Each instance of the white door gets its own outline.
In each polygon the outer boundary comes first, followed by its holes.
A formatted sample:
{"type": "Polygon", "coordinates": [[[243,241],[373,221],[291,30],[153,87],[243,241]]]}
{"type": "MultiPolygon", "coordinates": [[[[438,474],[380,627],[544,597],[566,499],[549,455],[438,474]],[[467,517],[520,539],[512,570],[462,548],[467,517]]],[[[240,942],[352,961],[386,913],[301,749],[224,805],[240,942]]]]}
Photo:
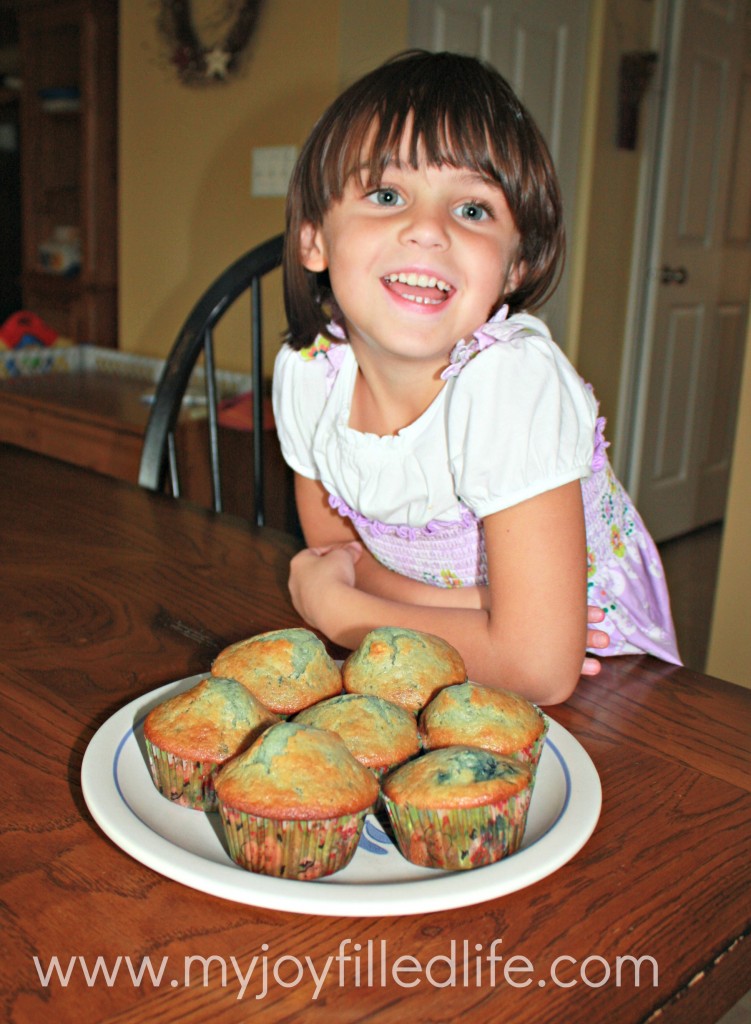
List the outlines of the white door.
{"type": "MultiPolygon", "coordinates": [[[[412,0],[410,7],[410,41],[413,46],[431,50],[445,50],[470,54],[488,61],[506,77],[537,122],[548,144],[560,178],[564,201],[566,229],[570,241],[576,214],[576,195],[589,30],[590,0],[412,0]]],[[[566,349],[569,279],[565,273],[556,293],[539,313],[548,323],[557,342],[566,349]]]]}
{"type": "Polygon", "coordinates": [[[661,59],[671,59],[660,142],[663,155],[658,168],[655,213],[657,228],[648,269],[644,344],[636,394],[634,439],[627,485],[655,538],[662,541],[723,517],[732,449],[751,280],[751,72],[749,0],[674,0],[669,27],[670,45],[661,59]]]}

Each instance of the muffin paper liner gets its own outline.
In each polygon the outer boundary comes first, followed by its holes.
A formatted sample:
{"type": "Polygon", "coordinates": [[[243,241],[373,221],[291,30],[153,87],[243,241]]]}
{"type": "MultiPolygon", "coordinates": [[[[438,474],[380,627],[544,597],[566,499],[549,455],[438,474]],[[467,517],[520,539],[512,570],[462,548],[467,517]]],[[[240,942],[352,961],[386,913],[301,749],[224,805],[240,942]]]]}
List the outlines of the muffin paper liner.
{"type": "Polygon", "coordinates": [[[217,801],[214,786],[214,777],[219,767],[217,762],[204,762],[184,759],[170,752],[161,750],[146,739],[146,745],[150,770],[154,783],[163,796],[176,803],[196,810],[209,811],[217,810],[217,801]]]}
{"type": "Polygon", "coordinates": [[[526,747],[518,751],[508,755],[511,758],[522,762],[528,765],[532,772],[533,784],[544,744],[549,730],[549,719],[543,712],[537,709],[543,721],[544,725],[543,730],[535,741],[526,747]]]}
{"type": "Polygon", "coordinates": [[[252,872],[292,879],[309,880],[329,875],[344,868],[353,857],[359,841],[367,811],[333,818],[310,820],[270,819],[239,811],[219,802],[219,808],[231,857],[240,866],[252,872]]]}
{"type": "Polygon", "coordinates": [[[471,869],[495,862],[515,852],[521,844],[524,834],[531,795],[531,786],[518,794],[492,804],[469,808],[435,809],[419,808],[409,804],[396,804],[383,794],[383,802],[388,812],[400,851],[406,859],[421,866],[451,870],[471,869]]]}

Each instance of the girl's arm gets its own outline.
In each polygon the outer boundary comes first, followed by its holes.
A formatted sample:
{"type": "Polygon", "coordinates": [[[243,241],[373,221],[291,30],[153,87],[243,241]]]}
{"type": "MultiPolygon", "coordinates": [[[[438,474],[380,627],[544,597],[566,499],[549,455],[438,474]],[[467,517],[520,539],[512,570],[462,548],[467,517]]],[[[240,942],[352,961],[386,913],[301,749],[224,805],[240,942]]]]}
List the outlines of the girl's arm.
{"type": "MultiPolygon", "coordinates": [[[[356,561],[355,585],[370,594],[392,600],[429,606],[460,607],[490,610],[490,593],[488,587],[469,587],[443,588],[410,579],[386,568],[360,545],[361,553],[356,561]]],[[[327,495],[319,481],[297,476],[295,480],[297,505],[307,543],[318,553],[338,544],[349,544],[357,541],[357,535],[349,519],[343,518],[328,506],[327,495]]],[[[603,649],[609,647],[609,634],[594,627],[587,630],[587,648],[603,649]]],[[[601,665],[597,658],[586,656],[580,674],[592,677],[599,673],[601,665]]],[[[587,606],[588,624],[593,627],[604,620],[604,612],[598,606],[587,606]]]]}
{"type": "MultiPolygon", "coordinates": [[[[470,678],[480,683],[511,688],[544,705],[563,701],[573,692],[581,672],[586,630],[585,536],[580,486],[576,481],[485,518],[485,535],[489,574],[489,607],[447,607],[410,603],[408,597],[391,598],[365,591],[358,579],[360,548],[338,547],[321,557],[308,550],[295,557],[291,566],[290,587],[295,607],[306,620],[342,646],[354,648],[371,628],[387,624],[437,633],[455,646],[464,656],[470,678]]],[[[300,513],[306,540],[315,547],[351,542],[353,531],[332,536],[323,517],[308,520],[305,499],[313,494],[313,488],[303,498],[300,513]]],[[[360,571],[361,580],[374,574],[367,561],[360,571]]]]}
{"type": "MultiPolygon", "coordinates": [[[[385,567],[363,548],[356,564],[355,586],[372,595],[412,604],[422,604],[428,606],[463,607],[479,609],[489,605],[489,593],[486,587],[441,588],[405,577],[385,567]]],[[[357,541],[357,534],[350,519],[341,516],[328,505],[327,493],[320,482],[295,474],[295,496],[298,515],[307,547],[317,550],[357,541]]]]}

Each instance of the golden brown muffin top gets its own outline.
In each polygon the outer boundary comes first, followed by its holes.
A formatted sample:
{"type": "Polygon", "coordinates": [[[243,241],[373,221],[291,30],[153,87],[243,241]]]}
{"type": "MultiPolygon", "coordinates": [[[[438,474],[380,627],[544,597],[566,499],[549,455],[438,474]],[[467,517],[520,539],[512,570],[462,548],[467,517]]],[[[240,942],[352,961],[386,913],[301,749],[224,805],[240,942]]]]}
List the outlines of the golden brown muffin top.
{"type": "Polygon", "coordinates": [[[375,768],[393,765],[406,760],[419,752],[420,744],[415,717],[403,708],[374,695],[345,693],[321,702],[300,712],[295,718],[295,722],[330,730],[342,738],[350,751],[362,764],[375,768]]]}
{"type": "Polygon", "coordinates": [[[443,639],[428,633],[393,627],[382,627],[368,633],[357,648],[344,662],[342,673],[344,689],[349,692],[374,694],[401,706],[416,715],[442,687],[466,681],[466,668],[460,653],[443,639]]]}
{"type": "Polygon", "coordinates": [[[340,668],[330,656],[321,640],[310,631],[302,628],[290,628],[259,634],[232,644],[219,653],[212,665],[212,674],[234,679],[240,682],[264,704],[277,714],[289,715],[321,700],[340,693],[342,686],[340,668]]]}
{"type": "Polygon", "coordinates": [[[219,772],[216,782],[217,798],[226,807],[271,819],[315,820],[358,813],[370,807],[377,798],[379,786],[372,772],[356,760],[340,737],[332,732],[293,722],[282,722],[269,729],[245,752],[231,761],[219,772]]]}
{"type": "Polygon", "coordinates": [[[144,736],[156,747],[186,760],[223,762],[248,747],[259,734],[279,719],[237,681],[209,676],[190,689],[164,701],[149,712],[144,722],[144,736]]]}
{"type": "Polygon", "coordinates": [[[534,705],[515,693],[468,682],[442,689],[420,714],[419,728],[426,747],[431,749],[459,744],[475,745],[502,754],[511,754],[529,747],[547,730],[547,721],[543,713],[534,705]]]}
{"type": "Polygon", "coordinates": [[[482,806],[494,803],[522,793],[530,787],[532,776],[528,766],[482,749],[465,746],[454,746],[431,751],[394,770],[383,783],[383,794],[397,805],[409,805],[424,809],[445,809],[482,806]]]}

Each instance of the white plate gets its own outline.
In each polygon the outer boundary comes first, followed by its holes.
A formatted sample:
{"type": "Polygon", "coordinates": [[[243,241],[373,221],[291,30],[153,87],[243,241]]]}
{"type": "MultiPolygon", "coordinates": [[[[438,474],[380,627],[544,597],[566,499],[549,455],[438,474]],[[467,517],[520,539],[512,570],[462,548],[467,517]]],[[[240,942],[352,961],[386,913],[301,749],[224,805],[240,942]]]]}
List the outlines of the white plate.
{"type": "Polygon", "coordinates": [[[88,746],[82,764],[82,790],[92,816],[110,839],[135,859],[162,874],[189,887],[236,902],[270,909],[333,916],[368,917],[425,913],[472,905],[517,891],[555,872],[581,849],[595,829],[601,806],[601,788],[598,774],[586,751],[569,732],[552,719],[540,763],[522,847],[512,856],[485,867],[455,873],[418,867],[406,861],[392,844],[375,816],[368,816],[357,852],[346,869],[316,882],[279,879],[249,872],[234,864],[227,852],[218,813],[206,814],[170,802],[154,787],[147,764],[142,727],[146,713],[163,700],[199,682],[201,674],[161,687],[128,703],[99,728],[88,746]]]}

